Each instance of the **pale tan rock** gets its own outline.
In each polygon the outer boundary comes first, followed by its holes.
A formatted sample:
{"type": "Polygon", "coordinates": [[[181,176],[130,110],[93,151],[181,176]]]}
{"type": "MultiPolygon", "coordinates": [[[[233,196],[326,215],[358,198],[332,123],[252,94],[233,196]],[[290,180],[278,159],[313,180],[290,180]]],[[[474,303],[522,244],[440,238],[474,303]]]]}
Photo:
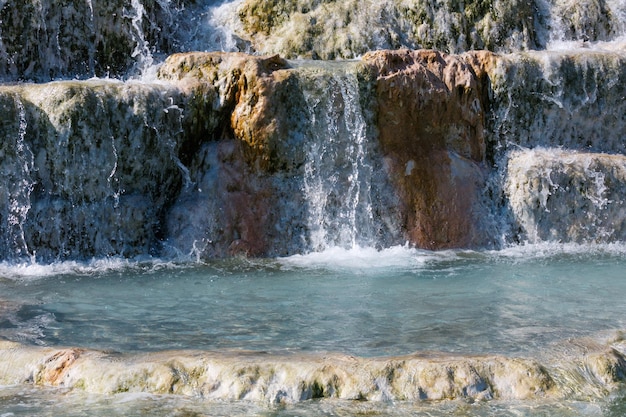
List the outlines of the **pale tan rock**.
{"type": "Polygon", "coordinates": [[[291,403],[317,398],[378,401],[481,400],[499,399],[510,400],[599,398],[619,390],[626,379],[626,348],[623,339],[588,344],[586,349],[566,354],[567,343],[560,349],[554,349],[546,359],[516,358],[495,355],[481,356],[455,355],[431,353],[391,357],[362,358],[333,353],[276,355],[241,351],[231,352],[176,351],[123,355],[83,349],[24,346],[17,343],[0,341],[0,383],[54,386],[106,394],[134,392],[191,396],[212,400],[243,400],[264,403],[291,403]]]}

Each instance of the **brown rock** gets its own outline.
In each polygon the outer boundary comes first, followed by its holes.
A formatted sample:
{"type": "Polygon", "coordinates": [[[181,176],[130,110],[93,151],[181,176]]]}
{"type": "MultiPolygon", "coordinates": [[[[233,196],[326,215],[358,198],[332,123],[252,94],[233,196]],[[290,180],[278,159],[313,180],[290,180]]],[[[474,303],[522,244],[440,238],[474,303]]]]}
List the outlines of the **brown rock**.
{"type": "MultiPolygon", "coordinates": [[[[389,173],[403,206],[403,227],[410,242],[419,247],[431,249],[484,246],[488,239],[480,197],[485,185],[484,166],[485,156],[483,92],[493,55],[479,53],[453,56],[430,50],[415,51],[402,50],[370,52],[363,57],[363,74],[369,74],[361,82],[367,84],[374,82],[379,138],[389,173]]],[[[301,176],[304,158],[298,132],[309,117],[297,71],[288,69],[288,63],[279,57],[258,57],[235,53],[191,53],[171,56],[159,71],[161,78],[175,81],[193,97],[201,98],[192,102],[186,113],[197,114],[198,121],[210,118],[210,122],[191,123],[198,135],[219,135],[216,194],[206,197],[219,202],[219,236],[210,237],[215,253],[262,255],[270,253],[277,244],[289,237],[281,236],[276,225],[286,221],[280,210],[281,198],[298,199],[285,193],[285,183],[291,175],[301,176]]]]}
{"type": "Polygon", "coordinates": [[[480,216],[481,195],[485,180],[482,173],[485,151],[482,102],[476,76],[471,67],[458,57],[428,50],[416,51],[401,50],[397,51],[378,51],[366,54],[362,60],[377,72],[378,127],[382,148],[388,158],[392,179],[404,204],[404,220],[410,242],[422,248],[435,249],[480,246],[486,243],[487,237],[480,216]]]}

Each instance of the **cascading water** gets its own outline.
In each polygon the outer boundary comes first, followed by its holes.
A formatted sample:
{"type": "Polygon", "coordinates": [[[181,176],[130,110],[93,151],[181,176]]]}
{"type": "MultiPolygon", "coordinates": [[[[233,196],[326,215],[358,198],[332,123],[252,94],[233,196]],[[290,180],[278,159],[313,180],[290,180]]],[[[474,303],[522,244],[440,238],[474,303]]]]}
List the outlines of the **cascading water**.
{"type": "Polygon", "coordinates": [[[25,234],[24,226],[31,207],[31,196],[35,183],[33,178],[34,170],[34,156],[26,140],[27,128],[26,113],[24,105],[18,95],[10,95],[4,106],[7,114],[13,114],[17,123],[8,130],[4,145],[2,150],[3,172],[5,183],[2,189],[2,214],[0,218],[2,222],[2,232],[3,238],[2,251],[10,257],[20,258],[25,257],[29,258],[34,255],[29,249],[25,234]]]}
{"type": "Polygon", "coordinates": [[[508,179],[505,187],[514,215],[518,218],[528,240],[534,243],[545,241],[602,242],[624,241],[625,237],[624,216],[624,200],[623,185],[626,180],[626,161],[622,156],[614,155],[572,152],[555,149],[536,149],[513,152],[508,162],[508,179]]]}
{"type": "Polygon", "coordinates": [[[143,23],[145,11],[143,4],[138,0],[132,0],[129,14],[125,16],[131,20],[133,29],[132,34],[136,44],[135,48],[131,54],[132,58],[136,59],[139,72],[142,73],[152,66],[154,62],[153,56],[148,43],[144,37],[143,23]]]}
{"type": "Polygon", "coordinates": [[[625,20],[626,6],[623,1],[579,2],[568,0],[556,0],[549,9],[550,17],[549,47],[563,49],[573,47],[572,40],[580,45],[585,45],[589,42],[606,41],[623,38],[626,33],[625,20]]]}
{"type": "Polygon", "coordinates": [[[393,0],[378,1],[144,0],[0,1],[0,208],[0,415],[94,414],[209,415],[452,414],[624,415],[626,373],[624,256],[626,252],[626,52],[626,4],[621,0],[575,2],[567,0],[436,2],[393,0]],[[368,51],[401,47],[440,49],[436,51],[368,51]]]}
{"type": "Polygon", "coordinates": [[[355,74],[334,73],[328,81],[316,77],[318,91],[308,93],[307,102],[310,112],[311,138],[305,166],[304,183],[304,193],[308,206],[308,225],[310,236],[310,246],[315,252],[335,246],[352,248],[358,245],[370,246],[375,244],[375,235],[372,202],[372,163],[369,159],[374,151],[368,129],[359,98],[359,86],[355,74]]]}
{"type": "Polygon", "coordinates": [[[508,55],[500,64],[492,81],[492,113],[489,130],[493,132],[491,145],[494,161],[506,170],[507,179],[503,179],[500,171],[496,171],[495,192],[508,196],[507,204],[514,218],[504,221],[518,228],[518,232],[505,227],[508,241],[553,241],[602,242],[623,240],[622,226],[623,179],[620,173],[623,162],[617,157],[625,152],[622,132],[626,131],[624,120],[626,88],[624,74],[626,56],[621,52],[607,51],[602,44],[599,50],[576,49],[562,52],[533,52],[508,55]],[[537,147],[543,148],[536,153],[532,149],[537,147]],[[611,195],[608,200],[601,195],[611,195]]]}
{"type": "Polygon", "coordinates": [[[15,142],[4,142],[4,161],[13,164],[4,177],[8,212],[3,218],[14,231],[6,234],[10,244],[3,253],[6,260],[16,260],[26,256],[46,261],[116,254],[145,253],[158,246],[159,212],[168,202],[167,187],[178,186],[184,173],[180,168],[176,150],[171,149],[182,131],[180,110],[170,104],[178,99],[177,93],[159,86],[124,84],[107,81],[91,81],[86,83],[58,82],[42,85],[6,86],[0,91],[0,95],[17,103],[14,110],[19,116],[19,129],[16,133],[14,124],[3,127],[6,137],[16,137],[15,142]],[[10,250],[18,241],[24,241],[15,250],[10,250]]]}

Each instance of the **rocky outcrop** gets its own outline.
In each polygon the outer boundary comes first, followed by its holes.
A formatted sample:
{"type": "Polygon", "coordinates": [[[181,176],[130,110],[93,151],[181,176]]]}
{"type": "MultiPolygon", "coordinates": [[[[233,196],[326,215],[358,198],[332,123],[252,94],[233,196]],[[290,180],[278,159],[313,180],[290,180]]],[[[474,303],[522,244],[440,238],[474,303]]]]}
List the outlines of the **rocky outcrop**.
{"type": "MultiPolygon", "coordinates": [[[[357,71],[360,85],[355,93],[371,114],[376,114],[376,137],[389,180],[401,202],[402,234],[412,245],[431,249],[484,246],[490,242],[481,193],[485,186],[485,151],[482,85],[471,67],[460,58],[433,51],[400,51],[367,53],[357,71]],[[368,102],[368,93],[374,100],[368,102]]],[[[267,254],[270,248],[284,252],[286,248],[276,249],[276,225],[285,221],[273,214],[279,212],[276,195],[285,195],[285,188],[291,190],[291,204],[303,201],[298,191],[298,178],[304,178],[305,149],[307,145],[301,139],[312,140],[305,132],[318,116],[312,115],[303,96],[319,93],[305,88],[311,74],[304,69],[290,68],[287,62],[278,57],[253,57],[242,54],[174,54],[159,71],[160,78],[175,82],[191,96],[191,103],[186,110],[189,129],[198,150],[209,140],[217,140],[217,155],[229,154],[217,162],[220,180],[206,187],[219,191],[203,204],[219,208],[224,214],[207,223],[221,224],[220,239],[209,238],[213,245],[225,238],[230,249],[253,254],[267,254]]],[[[282,215],[305,228],[304,213],[286,213],[283,209],[282,215]]],[[[182,210],[177,220],[189,216],[196,208],[173,207],[182,210]]],[[[349,105],[342,99],[330,105],[339,107],[326,110],[332,113],[349,105]]],[[[282,236],[282,240],[294,241],[294,236],[282,236]]],[[[340,93],[324,91],[325,96],[340,93]]],[[[339,113],[335,123],[342,124],[339,113]]]]}
{"type": "Polygon", "coordinates": [[[601,201],[621,201],[621,173],[600,154],[623,153],[624,143],[611,131],[623,131],[624,58],[612,53],[539,55],[535,53],[502,56],[483,51],[452,55],[426,49],[370,52],[357,62],[289,62],[277,56],[254,56],[238,53],[192,53],[172,55],[159,69],[160,85],[103,81],[78,81],[2,86],[0,100],[7,122],[0,127],[6,140],[0,146],[5,185],[0,189],[0,248],[6,259],[72,259],[96,256],[191,254],[205,258],[244,254],[255,256],[279,256],[338,246],[386,247],[406,243],[426,249],[497,247],[503,234],[510,240],[621,241],[622,226],[609,233],[609,224],[621,225],[619,205],[598,203],[586,197],[598,194],[601,201]],[[527,159],[510,151],[519,146],[567,147],[592,154],[572,166],[569,154],[552,151],[540,160],[553,167],[552,173],[520,164],[527,159]],[[543,215],[531,184],[538,182],[561,204],[572,200],[586,209],[587,217],[543,215]],[[597,181],[582,194],[561,193],[559,187],[581,183],[590,175],[597,181]],[[582,89],[553,88],[580,79],[582,89]],[[515,78],[519,74],[530,79],[525,84],[515,78]],[[558,186],[549,185],[558,171],[558,186]],[[583,224],[593,214],[593,226],[583,224]],[[605,75],[612,87],[601,85],[605,75]]]}
{"type": "MultiPolygon", "coordinates": [[[[224,162],[222,172],[232,172],[218,182],[239,193],[218,192],[224,198],[218,209],[238,213],[237,220],[218,220],[215,224],[231,224],[234,231],[218,231],[228,240],[254,249],[249,253],[266,254],[270,247],[278,253],[303,251],[302,239],[316,226],[306,222],[308,198],[302,190],[312,186],[306,172],[323,169],[333,176],[353,178],[356,173],[342,172],[339,154],[348,152],[348,148],[319,152],[333,145],[336,134],[348,141],[359,141],[340,130],[351,123],[343,113],[361,114],[368,127],[364,133],[372,160],[364,164],[372,168],[379,159],[376,172],[386,177],[376,187],[392,187],[385,192],[400,200],[387,199],[384,205],[369,211],[379,216],[384,212],[394,213],[379,224],[398,222],[399,232],[390,232],[386,245],[407,241],[418,247],[431,249],[498,246],[502,235],[512,240],[603,241],[621,239],[620,227],[609,233],[607,226],[620,216],[619,205],[597,204],[585,196],[577,205],[590,208],[577,221],[566,213],[559,216],[542,214],[545,205],[533,206],[535,191],[523,185],[553,181],[539,166],[550,160],[562,186],[546,184],[544,194],[564,195],[560,208],[575,195],[558,191],[567,184],[581,182],[587,175],[607,177],[586,194],[603,194],[602,201],[621,201],[620,180],[594,155],[576,157],[599,166],[591,175],[583,165],[571,170],[570,156],[551,151],[536,168],[520,165],[521,155],[511,153],[511,146],[563,146],[581,151],[623,152],[623,143],[609,132],[622,126],[624,82],[622,78],[624,61],[620,54],[598,53],[496,55],[485,50],[452,56],[431,50],[371,51],[357,64],[310,67],[301,63],[294,67],[278,57],[252,57],[241,54],[190,54],[173,56],[161,70],[161,77],[173,80],[192,93],[192,104],[186,110],[193,138],[198,132],[228,132],[230,155],[238,155],[224,162]],[[328,162],[311,165],[306,158],[312,148],[328,162]],[[582,83],[580,89],[553,88],[565,81],[582,83]],[[290,206],[271,204],[278,196],[287,196],[290,206]],[[345,78],[348,65],[354,65],[352,82],[345,78]],[[359,97],[356,107],[348,102],[348,95],[359,97]],[[610,80],[611,88],[600,83],[600,75],[610,80]],[[290,230],[278,227],[288,218],[290,230]],[[311,147],[320,135],[328,139],[311,147]],[[321,120],[327,130],[317,131],[321,120]],[[503,220],[499,213],[511,214],[503,220]]],[[[343,192],[327,190],[339,194],[315,202],[338,218],[343,192]]],[[[315,221],[330,228],[329,219],[320,214],[315,221]]],[[[206,183],[206,189],[220,187],[206,183]]]]}
{"type": "Polygon", "coordinates": [[[0,127],[3,140],[0,146],[0,170],[3,174],[0,190],[0,251],[7,259],[50,261],[62,259],[80,259],[113,255],[133,256],[159,252],[164,233],[162,220],[167,208],[183,183],[184,171],[178,157],[180,136],[182,131],[181,116],[182,97],[176,89],[164,86],[103,81],[83,82],[66,81],[41,85],[27,84],[0,87],[0,106],[6,121],[0,127]]]}
{"type": "Polygon", "coordinates": [[[620,2],[513,0],[485,0],[436,2],[395,0],[368,2],[353,0],[233,0],[217,3],[213,0],[170,0],[166,1],[126,0],[73,0],[62,3],[47,0],[0,1],[0,79],[48,81],[52,79],[99,76],[125,77],[139,74],[171,53],[190,51],[238,51],[269,55],[276,54],[289,58],[353,59],[373,50],[407,48],[429,48],[451,53],[482,49],[501,52],[544,49],[553,41],[610,41],[624,35],[623,6],[620,2]]]}
{"type": "Polygon", "coordinates": [[[264,57],[255,57],[240,53],[190,53],[171,55],[159,70],[158,77],[163,80],[173,81],[191,96],[192,101],[188,106],[186,116],[190,140],[204,141],[217,130],[225,128],[237,138],[246,144],[247,162],[265,170],[271,170],[273,166],[288,165],[293,152],[285,154],[281,148],[288,140],[291,131],[298,128],[292,119],[302,103],[298,102],[299,92],[293,72],[285,71],[289,67],[288,62],[278,56],[264,57]]]}
{"type": "Polygon", "coordinates": [[[108,1],[74,0],[67,2],[25,0],[17,2],[0,2],[0,79],[21,80],[47,80],[78,77],[105,76],[117,77],[142,70],[146,66],[152,64],[153,57],[170,53],[180,47],[177,33],[184,27],[186,20],[183,15],[185,8],[193,5],[194,1],[178,0],[163,2],[151,2],[114,0],[108,1]]]}
{"type": "Polygon", "coordinates": [[[327,59],[352,58],[376,49],[419,48],[431,48],[451,53],[457,53],[473,49],[485,49],[502,51],[541,48],[546,45],[541,31],[546,29],[546,16],[537,1],[484,1],[450,2],[435,5],[429,2],[388,0],[376,2],[344,1],[303,1],[281,0],[269,1],[245,0],[239,9],[239,14],[242,25],[239,35],[249,40],[254,48],[265,53],[279,53],[291,58],[302,57],[327,59]]]}

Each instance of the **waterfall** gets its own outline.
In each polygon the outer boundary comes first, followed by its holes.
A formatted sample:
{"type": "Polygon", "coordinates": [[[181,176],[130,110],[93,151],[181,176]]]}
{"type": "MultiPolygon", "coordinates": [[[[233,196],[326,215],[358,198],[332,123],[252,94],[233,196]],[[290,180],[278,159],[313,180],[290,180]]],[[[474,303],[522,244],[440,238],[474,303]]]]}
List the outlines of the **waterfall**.
{"type": "Polygon", "coordinates": [[[178,158],[178,137],[182,132],[178,93],[166,87],[101,81],[84,82],[60,82],[37,85],[4,86],[0,91],[11,123],[2,127],[3,136],[11,139],[4,142],[2,147],[3,185],[2,189],[3,258],[13,260],[27,257],[41,261],[48,261],[120,254],[126,255],[154,253],[159,249],[162,211],[170,203],[172,189],[184,184],[185,173],[178,158]]]}
{"type": "Polygon", "coordinates": [[[496,165],[502,168],[494,171],[494,193],[504,195],[503,208],[513,216],[502,218],[505,240],[539,242],[547,241],[602,242],[623,240],[622,213],[624,179],[621,172],[624,161],[619,158],[626,150],[623,140],[626,85],[624,74],[626,55],[608,50],[603,47],[597,50],[576,49],[568,51],[515,53],[507,55],[495,70],[491,86],[491,116],[488,124],[491,140],[488,145],[496,165]]]}
{"type": "Polygon", "coordinates": [[[237,0],[233,1],[217,1],[219,2],[208,1],[205,5],[195,8],[193,13],[189,13],[195,24],[189,28],[188,33],[181,35],[181,42],[185,50],[194,51],[205,51],[250,52],[249,48],[243,40],[237,36],[241,26],[237,18],[237,11],[243,0],[237,0]]]}
{"type": "MultiPolygon", "coordinates": [[[[241,252],[278,255],[362,246],[384,248],[408,241],[407,224],[422,235],[446,228],[440,240],[461,236],[462,214],[470,210],[472,222],[490,218],[498,231],[477,230],[465,233],[505,235],[500,244],[521,241],[621,241],[621,160],[614,155],[625,155],[625,57],[621,46],[626,8],[622,2],[532,1],[519,9],[520,22],[512,24],[513,6],[497,1],[489,9],[473,3],[441,7],[388,0],[367,10],[355,3],[316,5],[295,9],[283,3],[269,9],[253,1],[80,1],[64,7],[35,0],[22,2],[0,2],[0,71],[4,81],[31,80],[42,84],[5,85],[0,92],[7,108],[2,161],[7,180],[2,196],[3,258],[67,259],[100,256],[198,252],[207,258],[241,252]],[[194,49],[278,53],[288,57],[355,57],[368,48],[433,46],[452,52],[480,46],[501,52],[488,63],[461,64],[471,55],[458,55],[454,62],[441,59],[442,73],[427,63],[397,82],[411,82],[420,96],[406,110],[420,142],[410,142],[411,132],[396,136],[377,95],[382,81],[405,69],[402,62],[388,62],[389,73],[375,75],[364,59],[333,62],[246,58],[242,55],[215,55],[206,65],[180,64],[180,77],[157,77],[154,73],[167,54],[194,49]],[[424,120],[422,105],[432,106],[458,120],[424,120]],[[95,75],[136,81],[48,81],[58,78],[89,78],[95,75]],[[446,225],[425,227],[429,218],[445,219],[446,225]],[[570,214],[557,209],[568,202],[578,205],[570,214]],[[381,145],[381,127],[388,143],[381,145]],[[326,23],[337,26],[325,33],[326,23]]],[[[390,98],[401,87],[388,84],[390,98]]],[[[482,238],[463,242],[496,241],[482,238]]]]}
{"type": "Polygon", "coordinates": [[[622,38],[626,35],[625,29],[626,5],[623,1],[618,0],[597,2],[580,2],[569,0],[555,0],[549,9],[550,21],[550,29],[548,45],[550,49],[565,49],[587,44],[588,42],[609,41],[622,38]]]}
{"type": "Polygon", "coordinates": [[[358,244],[372,244],[373,227],[371,193],[372,166],[368,159],[371,155],[367,134],[367,126],[360,106],[356,76],[352,74],[333,73],[330,79],[320,80],[321,91],[306,91],[307,103],[309,107],[312,138],[310,138],[304,177],[304,192],[308,208],[308,217],[307,222],[310,232],[310,244],[313,250],[322,250],[330,246],[354,247],[358,244]]]}
{"type": "Polygon", "coordinates": [[[553,241],[588,243],[625,241],[626,237],[626,225],[624,219],[626,195],[623,188],[626,183],[626,158],[616,155],[585,153],[555,149],[536,149],[512,152],[508,161],[508,177],[505,187],[513,211],[523,231],[523,239],[533,243],[553,241]]]}
{"type": "Polygon", "coordinates": [[[623,302],[626,243],[626,0],[0,0],[0,416],[69,410],[100,415],[366,414],[374,415],[494,413],[621,414],[626,410],[626,306],[623,302]]]}

